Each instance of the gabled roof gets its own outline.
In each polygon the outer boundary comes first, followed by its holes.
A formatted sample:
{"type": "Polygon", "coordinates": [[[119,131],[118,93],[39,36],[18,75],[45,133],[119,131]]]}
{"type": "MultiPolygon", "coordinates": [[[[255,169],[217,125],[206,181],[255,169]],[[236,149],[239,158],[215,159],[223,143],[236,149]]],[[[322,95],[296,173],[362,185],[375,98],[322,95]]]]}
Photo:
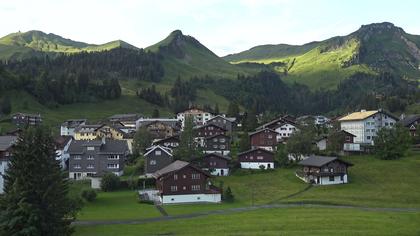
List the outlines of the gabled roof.
{"type": "Polygon", "coordinates": [[[275,155],[274,154],[274,153],[265,149],[261,148],[254,148],[256,149],[251,149],[237,154],[238,156],[246,154],[251,152],[258,151],[262,151],[267,153],[275,155]]]}
{"type": "Polygon", "coordinates": [[[256,128],[257,130],[260,129],[266,128],[266,127],[274,124],[279,122],[284,123],[281,125],[286,124],[290,124],[294,126],[296,126],[296,123],[295,122],[290,120],[291,119],[286,118],[286,116],[282,116],[284,117],[280,117],[271,121],[260,126],[256,128]]]}
{"type": "Polygon", "coordinates": [[[0,136],[0,151],[5,151],[15,144],[17,141],[18,136],[0,136]]]}
{"type": "Polygon", "coordinates": [[[213,123],[208,123],[206,124],[201,126],[197,126],[193,128],[195,129],[199,129],[209,126],[214,126],[223,130],[223,131],[227,131],[226,129],[213,123]]]}
{"type": "Polygon", "coordinates": [[[349,166],[350,166],[354,165],[350,163],[342,160],[337,157],[321,156],[317,156],[313,155],[303,160],[298,163],[299,165],[308,166],[321,167],[331,162],[336,160],[341,162],[349,166]]]}
{"type": "Polygon", "coordinates": [[[341,132],[351,136],[355,137],[357,136],[347,131],[343,130],[340,130],[336,132],[341,132]]]}
{"type": "Polygon", "coordinates": [[[169,148],[158,145],[154,146],[153,146],[146,149],[148,151],[143,155],[146,156],[147,156],[154,151],[154,150],[159,149],[163,151],[169,155],[170,156],[172,156],[172,150],[169,148]]]}
{"type": "Polygon", "coordinates": [[[205,155],[204,155],[203,159],[211,156],[217,157],[223,159],[230,161],[232,159],[228,156],[221,155],[217,153],[210,153],[205,155]]]}
{"type": "MultiPolygon", "coordinates": [[[[83,125],[79,125],[75,130],[75,132],[81,132],[82,130],[87,129],[92,130],[90,129],[96,130],[104,126],[104,124],[92,124],[94,125],[90,124],[89,125],[87,124],[83,125]]],[[[83,132],[85,132],[84,130],[83,132]]]]}
{"type": "Polygon", "coordinates": [[[68,151],[71,155],[72,153],[76,154],[79,154],[84,153],[85,149],[88,145],[89,146],[101,147],[98,149],[95,148],[95,153],[102,154],[123,154],[127,152],[128,150],[128,146],[127,141],[123,140],[122,140],[105,139],[105,140],[104,144],[101,140],[73,140],[71,143],[68,151]]]}
{"type": "Polygon", "coordinates": [[[400,122],[403,126],[408,127],[412,125],[415,121],[419,121],[420,123],[420,114],[416,114],[414,115],[410,115],[401,120],[400,122]]]}
{"type": "Polygon", "coordinates": [[[226,117],[221,115],[217,115],[213,117],[206,122],[208,122],[216,118],[221,118],[226,120],[230,122],[235,122],[236,120],[236,118],[234,117],[226,117]]]}
{"type": "Polygon", "coordinates": [[[253,132],[249,132],[248,135],[251,136],[258,133],[268,130],[272,132],[277,133],[275,130],[268,128],[262,128],[264,129],[260,129],[253,132]]]}
{"type": "Polygon", "coordinates": [[[395,119],[396,120],[398,120],[398,118],[391,114],[380,109],[381,110],[373,110],[369,111],[363,110],[358,112],[354,112],[338,119],[338,121],[350,121],[363,120],[369,118],[369,117],[378,113],[383,113],[395,119]]]}
{"type": "Polygon", "coordinates": [[[176,140],[180,141],[180,139],[179,135],[174,135],[163,139],[155,140],[154,139],[153,144],[158,143],[165,142],[167,140],[174,139],[178,139],[176,140]]]}
{"type": "Polygon", "coordinates": [[[181,170],[182,169],[188,166],[190,166],[200,172],[208,176],[210,176],[210,174],[191,164],[187,162],[178,160],[152,174],[153,177],[157,179],[158,178],[172,172],[181,170]]]}
{"type": "Polygon", "coordinates": [[[141,118],[136,121],[138,128],[143,126],[147,126],[154,123],[158,123],[159,122],[169,126],[175,129],[180,129],[181,125],[179,120],[178,119],[168,118],[149,118],[145,119],[141,118]]]}

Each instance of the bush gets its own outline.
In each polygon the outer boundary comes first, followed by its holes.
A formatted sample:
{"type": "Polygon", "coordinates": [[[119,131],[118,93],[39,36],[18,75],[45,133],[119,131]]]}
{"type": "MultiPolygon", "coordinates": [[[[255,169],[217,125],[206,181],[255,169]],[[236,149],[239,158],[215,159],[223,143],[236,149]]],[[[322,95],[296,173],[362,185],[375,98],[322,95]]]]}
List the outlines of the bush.
{"type": "Polygon", "coordinates": [[[86,201],[91,202],[95,200],[97,196],[96,191],[92,189],[84,189],[81,193],[81,197],[86,200],[86,201]]]}
{"type": "Polygon", "coordinates": [[[224,192],[223,190],[223,195],[222,197],[223,201],[230,203],[234,201],[234,196],[232,192],[230,187],[228,186],[226,190],[224,192]]]}
{"type": "Polygon", "coordinates": [[[411,138],[407,129],[400,125],[395,126],[397,127],[389,128],[381,128],[374,139],[374,148],[375,156],[380,159],[387,160],[399,159],[404,156],[410,147],[411,142],[411,138]]]}
{"type": "Polygon", "coordinates": [[[120,185],[120,178],[114,174],[112,173],[106,173],[102,178],[101,185],[101,189],[106,192],[114,191],[118,189],[120,185]]]}

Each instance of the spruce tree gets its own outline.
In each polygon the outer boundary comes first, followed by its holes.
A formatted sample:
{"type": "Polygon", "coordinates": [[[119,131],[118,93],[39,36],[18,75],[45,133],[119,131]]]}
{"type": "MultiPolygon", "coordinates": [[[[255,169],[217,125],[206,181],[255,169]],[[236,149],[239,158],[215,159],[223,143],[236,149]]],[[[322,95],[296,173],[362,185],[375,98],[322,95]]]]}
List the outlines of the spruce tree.
{"type": "Polygon", "coordinates": [[[73,232],[70,224],[75,212],[72,206],[72,202],[68,197],[68,181],[65,174],[60,169],[59,163],[55,159],[55,155],[53,140],[48,131],[38,128],[29,128],[22,134],[13,150],[13,155],[10,161],[9,168],[5,175],[5,193],[2,200],[0,218],[0,233],[7,235],[69,235],[73,232]]]}
{"type": "Polygon", "coordinates": [[[198,158],[202,156],[202,154],[196,144],[194,140],[193,119],[192,117],[186,117],[185,122],[184,129],[182,133],[180,135],[180,143],[174,153],[174,158],[177,160],[191,161],[198,158]]]}

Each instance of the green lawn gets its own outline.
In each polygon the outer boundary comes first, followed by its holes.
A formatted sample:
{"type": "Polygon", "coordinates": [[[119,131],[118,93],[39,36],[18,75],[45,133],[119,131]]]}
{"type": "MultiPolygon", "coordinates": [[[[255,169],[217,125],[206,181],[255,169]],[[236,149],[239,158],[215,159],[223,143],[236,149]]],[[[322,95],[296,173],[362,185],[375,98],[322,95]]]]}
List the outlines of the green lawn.
{"type": "Polygon", "coordinates": [[[97,198],[94,202],[90,203],[86,203],[82,210],[78,216],[78,220],[114,220],[137,219],[156,217],[162,216],[153,205],[141,204],[137,202],[137,192],[126,190],[128,191],[106,192],[99,192],[97,198]]]}
{"type": "Polygon", "coordinates": [[[142,225],[119,225],[97,226],[80,226],[76,228],[76,235],[80,236],[85,235],[93,236],[120,235],[130,236],[131,235],[375,235],[379,236],[388,235],[420,235],[420,229],[419,225],[420,219],[420,213],[400,213],[378,212],[349,209],[339,209],[299,208],[290,208],[288,209],[268,209],[232,214],[206,216],[190,219],[141,224],[142,225]]]}

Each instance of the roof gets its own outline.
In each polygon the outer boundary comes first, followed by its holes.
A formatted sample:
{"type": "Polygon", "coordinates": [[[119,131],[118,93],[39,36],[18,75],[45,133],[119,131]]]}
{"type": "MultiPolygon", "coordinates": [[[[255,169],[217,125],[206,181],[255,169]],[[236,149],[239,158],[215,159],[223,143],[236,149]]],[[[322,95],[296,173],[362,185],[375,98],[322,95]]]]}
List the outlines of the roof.
{"type": "Polygon", "coordinates": [[[251,136],[258,133],[262,132],[266,130],[268,130],[272,132],[277,133],[275,130],[268,128],[262,128],[264,129],[260,129],[253,132],[248,133],[249,136],[251,136]]]}
{"type": "Polygon", "coordinates": [[[415,121],[419,120],[420,123],[420,114],[416,114],[414,115],[410,115],[406,117],[400,121],[403,126],[407,127],[412,125],[415,121]]]}
{"type": "Polygon", "coordinates": [[[317,156],[313,155],[303,160],[298,163],[299,165],[308,166],[321,167],[331,162],[336,160],[346,164],[350,166],[354,165],[350,163],[342,160],[337,157],[321,156],[317,156]]]}
{"type": "Polygon", "coordinates": [[[270,154],[274,154],[274,153],[265,149],[261,148],[254,148],[256,149],[251,149],[237,154],[239,157],[239,155],[243,155],[251,152],[257,151],[259,150],[270,154]]]}
{"type": "Polygon", "coordinates": [[[218,128],[224,130],[222,131],[227,131],[226,129],[214,123],[208,123],[201,126],[197,126],[193,128],[195,129],[199,129],[209,126],[214,126],[218,128]]]}
{"type": "Polygon", "coordinates": [[[372,110],[370,111],[362,110],[358,112],[354,112],[341,118],[337,120],[340,121],[348,121],[363,120],[369,117],[378,113],[383,113],[388,115],[397,120],[398,120],[398,118],[391,114],[380,109],[381,110],[372,110]]]}
{"type": "Polygon", "coordinates": [[[189,108],[189,109],[182,111],[184,112],[180,112],[177,114],[196,114],[207,113],[211,113],[209,112],[208,112],[202,109],[198,108],[189,108]]]}
{"type": "Polygon", "coordinates": [[[153,118],[149,119],[138,119],[136,122],[139,128],[140,127],[149,125],[153,123],[160,122],[167,125],[173,127],[171,128],[175,128],[180,129],[180,122],[178,119],[168,118],[153,118]]]}
{"type": "Polygon", "coordinates": [[[10,147],[16,143],[18,137],[16,136],[11,136],[7,135],[9,136],[0,136],[0,151],[5,151],[10,148],[10,147]]]}
{"type": "Polygon", "coordinates": [[[204,158],[208,157],[213,156],[223,159],[227,160],[231,160],[232,159],[228,156],[221,155],[217,153],[211,153],[204,155],[203,159],[204,158]]]}
{"type": "Polygon", "coordinates": [[[190,163],[183,161],[178,160],[161,169],[152,174],[154,178],[159,178],[159,177],[171,172],[179,170],[189,165],[190,163]]]}
{"type": "Polygon", "coordinates": [[[180,139],[179,135],[174,135],[163,139],[155,140],[154,139],[153,144],[158,143],[165,142],[166,140],[175,139],[178,141],[180,140],[180,139]]]}
{"type": "Polygon", "coordinates": [[[127,141],[123,140],[119,140],[105,139],[106,140],[103,144],[101,140],[75,140],[71,143],[68,151],[70,154],[75,153],[84,153],[85,149],[85,147],[90,146],[99,146],[100,148],[99,150],[95,149],[95,152],[99,154],[123,154],[127,152],[128,150],[128,146],[127,141]]]}
{"type": "Polygon", "coordinates": [[[105,126],[102,124],[86,125],[86,124],[84,125],[79,125],[75,130],[75,132],[90,132],[90,129],[96,130],[97,129],[103,127],[101,126],[105,126]],[[85,129],[89,129],[89,131],[81,131],[85,129]]]}
{"type": "Polygon", "coordinates": [[[235,122],[236,120],[236,118],[234,117],[226,117],[221,115],[217,115],[213,117],[206,122],[208,122],[216,118],[222,118],[230,122],[235,122]]]}
{"type": "Polygon", "coordinates": [[[147,156],[156,149],[159,149],[163,151],[169,155],[172,156],[172,150],[169,148],[158,145],[154,146],[153,146],[146,149],[148,151],[143,155],[146,156],[147,156]]]}
{"type": "Polygon", "coordinates": [[[291,119],[285,118],[288,116],[284,116],[273,120],[258,127],[255,129],[261,129],[266,128],[266,127],[276,123],[279,122],[280,122],[284,124],[290,124],[296,126],[296,123],[295,122],[290,120],[291,119]]]}

